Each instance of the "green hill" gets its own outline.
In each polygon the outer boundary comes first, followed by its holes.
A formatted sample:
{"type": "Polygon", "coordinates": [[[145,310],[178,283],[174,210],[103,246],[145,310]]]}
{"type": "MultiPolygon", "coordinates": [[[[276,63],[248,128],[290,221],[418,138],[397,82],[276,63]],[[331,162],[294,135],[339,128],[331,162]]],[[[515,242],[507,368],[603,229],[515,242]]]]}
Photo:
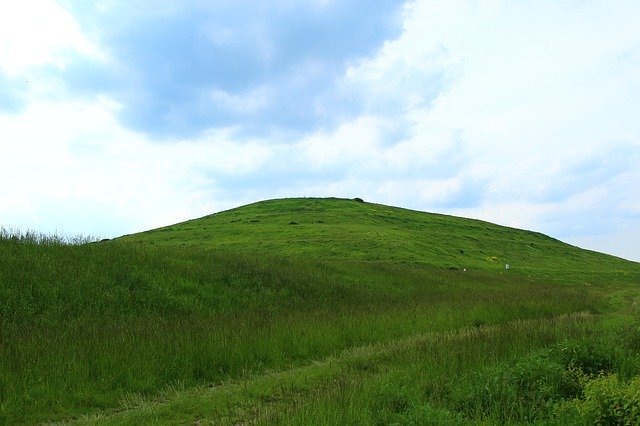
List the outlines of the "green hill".
{"type": "Polygon", "coordinates": [[[155,244],[188,246],[240,251],[253,254],[267,253],[291,257],[322,259],[334,261],[349,260],[411,263],[456,269],[503,271],[508,263],[512,272],[572,280],[579,279],[629,281],[628,275],[638,270],[638,265],[622,259],[572,246],[537,232],[515,229],[481,221],[336,198],[302,198],[263,201],[193,220],[122,238],[126,241],[155,244]]]}
{"type": "Polygon", "coordinates": [[[480,221],[425,213],[351,200],[307,198],[265,201],[155,230],[96,243],[71,244],[59,239],[0,231],[0,424],[64,421],[121,423],[314,424],[460,423],[595,422],[609,407],[596,405],[598,392],[632,410],[640,410],[635,395],[640,366],[639,264],[571,246],[538,233],[503,227],[480,221]]]}

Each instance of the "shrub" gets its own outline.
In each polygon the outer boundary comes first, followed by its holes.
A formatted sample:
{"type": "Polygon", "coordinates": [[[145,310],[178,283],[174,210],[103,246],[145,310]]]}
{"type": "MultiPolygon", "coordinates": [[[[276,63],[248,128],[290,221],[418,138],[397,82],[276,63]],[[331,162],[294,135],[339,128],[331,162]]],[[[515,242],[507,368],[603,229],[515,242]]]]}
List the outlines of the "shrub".
{"type": "Polygon", "coordinates": [[[566,424],[595,424],[636,425],[640,423],[640,377],[637,376],[627,383],[621,383],[616,374],[599,376],[586,382],[584,390],[584,399],[575,399],[557,404],[554,411],[554,420],[559,423],[566,424]]]}

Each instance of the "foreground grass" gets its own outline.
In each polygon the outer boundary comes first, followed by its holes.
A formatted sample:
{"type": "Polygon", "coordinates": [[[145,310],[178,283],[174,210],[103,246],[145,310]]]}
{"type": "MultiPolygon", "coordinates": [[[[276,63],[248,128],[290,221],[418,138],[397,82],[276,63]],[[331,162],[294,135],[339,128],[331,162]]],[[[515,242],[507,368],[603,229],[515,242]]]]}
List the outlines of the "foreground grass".
{"type": "MultiPolygon", "coordinates": [[[[309,365],[280,372],[271,371],[254,377],[227,381],[217,385],[181,390],[170,390],[156,400],[130,399],[119,412],[84,417],[78,421],[84,424],[204,423],[217,424],[438,424],[543,422],[557,424],[592,424],[601,419],[598,407],[580,413],[590,386],[597,385],[605,373],[624,376],[617,385],[640,372],[636,348],[590,313],[577,313],[547,319],[516,321],[495,325],[416,335],[387,343],[358,347],[309,365]]],[[[640,409],[636,394],[630,394],[631,409],[640,409]]],[[[632,423],[639,418],[626,416],[632,423]]]]}
{"type": "Polygon", "coordinates": [[[2,319],[0,355],[0,420],[7,422],[34,422],[52,420],[118,407],[124,397],[134,394],[150,396],[167,387],[204,385],[256,373],[302,365],[359,345],[385,342],[419,333],[444,331],[527,318],[542,318],[579,311],[598,311],[604,308],[597,289],[586,291],[581,287],[548,285],[515,275],[488,275],[381,263],[311,263],[273,258],[260,260],[235,255],[165,247],[147,248],[124,245],[54,246],[33,245],[6,241],[1,244],[2,319]]]}

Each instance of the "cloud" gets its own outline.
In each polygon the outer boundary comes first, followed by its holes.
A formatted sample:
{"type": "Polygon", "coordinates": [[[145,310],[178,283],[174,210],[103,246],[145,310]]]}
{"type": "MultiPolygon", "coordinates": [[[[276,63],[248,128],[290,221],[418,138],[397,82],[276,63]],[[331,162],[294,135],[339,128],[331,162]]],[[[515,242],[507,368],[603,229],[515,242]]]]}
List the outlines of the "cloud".
{"type": "Polygon", "coordinates": [[[571,238],[570,242],[575,245],[597,251],[608,253],[631,260],[640,261],[640,250],[637,243],[640,239],[640,229],[639,222],[637,221],[631,226],[624,224],[618,227],[614,231],[604,234],[586,234],[571,238]]]}
{"type": "Polygon", "coordinates": [[[99,58],[100,54],[95,46],[88,41],[71,15],[52,0],[37,1],[27,0],[18,2],[6,2],[0,5],[0,111],[17,113],[27,103],[30,94],[42,95],[46,87],[52,84],[48,75],[64,71],[76,58],[99,58]]]}
{"type": "Polygon", "coordinates": [[[0,140],[12,142],[0,144],[0,157],[7,160],[0,171],[0,198],[6,201],[0,207],[0,217],[5,224],[19,223],[23,226],[44,231],[59,231],[112,236],[127,232],[138,231],[190,218],[233,205],[217,198],[206,173],[216,169],[222,176],[234,176],[252,171],[270,156],[269,149],[253,142],[231,143],[224,132],[206,133],[201,139],[157,146],[142,134],[122,128],[115,119],[119,105],[107,98],[98,98],[88,102],[33,102],[18,118],[8,115],[0,116],[0,140]]]}
{"type": "Polygon", "coordinates": [[[395,145],[396,149],[409,147],[400,158],[428,166],[430,157],[445,163],[429,184],[436,188],[463,181],[480,182],[482,187],[468,193],[482,192],[482,204],[518,203],[533,204],[560,202],[601,185],[607,187],[614,176],[631,172],[639,148],[635,112],[640,111],[640,82],[631,76],[640,71],[638,58],[640,37],[629,9],[638,9],[638,5],[626,3],[613,8],[602,2],[539,2],[534,8],[531,3],[487,2],[471,7],[468,2],[439,2],[415,1],[406,9],[403,35],[396,40],[386,43],[379,55],[349,70],[351,79],[367,82],[373,97],[394,97],[403,108],[395,107],[411,127],[411,137],[395,145]],[[603,37],[590,30],[597,27],[612,37],[603,37]]]}
{"type": "Polygon", "coordinates": [[[95,54],[95,47],[90,44],[82,34],[76,22],[71,15],[52,0],[24,0],[26,1],[4,3],[0,8],[0,70],[10,76],[15,76],[32,67],[45,64],[52,64],[62,69],[66,64],[65,56],[74,51],[89,55],[95,54]]]}
{"type": "MultiPolygon", "coordinates": [[[[12,78],[0,72],[0,112],[5,111],[9,112],[14,111],[18,111],[22,104],[22,99],[19,89],[20,85],[18,78],[12,78]]],[[[22,82],[26,85],[26,80],[22,82]]]]}
{"type": "MultiPolygon", "coordinates": [[[[349,65],[375,52],[384,41],[398,34],[400,1],[385,0],[373,3],[363,1],[335,2],[302,1],[298,2],[281,1],[265,3],[245,1],[191,2],[166,2],[150,10],[146,2],[102,2],[92,6],[70,2],[64,3],[83,28],[110,58],[109,65],[97,70],[90,63],[91,75],[97,75],[93,90],[115,98],[123,107],[119,114],[120,121],[129,128],[152,135],[156,138],[195,137],[199,132],[216,127],[232,127],[247,134],[294,133],[312,130],[321,125],[334,123],[334,100],[341,97],[334,83],[349,65]]],[[[75,73],[82,75],[88,64],[78,63],[62,76],[72,91],[76,82],[75,73]]],[[[91,89],[91,81],[82,78],[82,90],[91,89]]]]}

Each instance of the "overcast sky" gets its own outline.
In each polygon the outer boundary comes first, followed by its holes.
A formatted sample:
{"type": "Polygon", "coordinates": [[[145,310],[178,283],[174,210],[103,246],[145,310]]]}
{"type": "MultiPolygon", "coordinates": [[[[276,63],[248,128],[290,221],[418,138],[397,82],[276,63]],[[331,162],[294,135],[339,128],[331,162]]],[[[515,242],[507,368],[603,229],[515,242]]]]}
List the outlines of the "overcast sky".
{"type": "Polygon", "coordinates": [[[495,223],[543,232],[570,243],[640,261],[640,2],[635,0],[410,1],[376,0],[289,0],[145,1],[23,0],[0,3],[0,224],[4,227],[111,237],[161,226],[264,199],[299,196],[360,197],[372,202],[488,220],[495,223]]]}

